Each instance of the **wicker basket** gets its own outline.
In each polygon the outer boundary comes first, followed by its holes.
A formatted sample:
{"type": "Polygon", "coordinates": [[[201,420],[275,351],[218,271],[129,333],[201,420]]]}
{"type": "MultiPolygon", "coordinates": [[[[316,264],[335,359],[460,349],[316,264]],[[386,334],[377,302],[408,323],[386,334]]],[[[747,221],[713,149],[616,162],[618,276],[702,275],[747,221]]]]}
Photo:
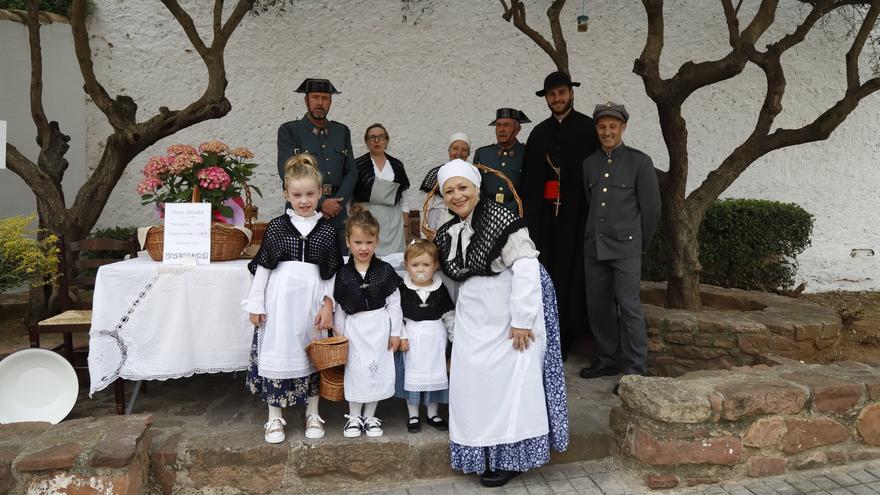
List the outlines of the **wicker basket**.
{"type": "MultiPolygon", "coordinates": [[[[266,222],[256,222],[258,214],[258,207],[253,204],[250,188],[245,181],[243,188],[245,192],[245,206],[244,211],[246,220],[245,225],[252,233],[250,245],[259,248],[265,233],[268,223],[266,222]]],[[[252,254],[256,254],[255,249],[252,254]]]]}
{"type": "Polygon", "coordinates": [[[337,366],[320,371],[320,388],[319,395],[323,398],[332,401],[340,401],[344,400],[344,366],[337,366]]]}
{"type": "MultiPolygon", "coordinates": [[[[513,184],[507,176],[501,172],[490,167],[480,164],[474,164],[474,166],[484,173],[491,173],[501,178],[507,185],[513,194],[518,209],[519,217],[523,216],[522,202],[520,197],[513,184]]],[[[421,230],[429,239],[433,239],[436,231],[428,226],[428,215],[429,205],[433,197],[437,193],[439,186],[438,182],[426,196],[422,209],[422,215],[421,230]]]]}
{"type": "MultiPolygon", "coordinates": [[[[240,229],[218,222],[213,222],[211,226],[211,248],[210,261],[214,262],[227,261],[238,259],[242,251],[248,244],[247,236],[240,229]]],[[[147,234],[144,246],[151,258],[155,261],[162,261],[164,245],[164,226],[152,226],[147,234]]]]}
{"type": "Polygon", "coordinates": [[[334,336],[326,338],[313,340],[306,348],[307,353],[318,371],[322,371],[326,369],[346,364],[348,352],[348,339],[343,336],[334,336]]]}

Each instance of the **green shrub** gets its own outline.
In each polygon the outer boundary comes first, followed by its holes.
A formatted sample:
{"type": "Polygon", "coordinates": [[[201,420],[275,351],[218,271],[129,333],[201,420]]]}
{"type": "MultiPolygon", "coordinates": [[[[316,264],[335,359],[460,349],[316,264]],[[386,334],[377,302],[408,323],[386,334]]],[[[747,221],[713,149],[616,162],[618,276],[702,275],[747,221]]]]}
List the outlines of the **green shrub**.
{"type": "MultiPolygon", "coordinates": [[[[752,290],[776,291],[793,287],[797,268],[796,257],[809,246],[813,225],[813,216],[796,204],[750,199],[728,199],[715,202],[707,211],[698,235],[702,268],[701,283],[752,290]]],[[[668,270],[666,257],[666,244],[662,233],[659,229],[648,252],[644,257],[642,275],[645,280],[663,281],[668,279],[668,270]]]]}
{"type": "Polygon", "coordinates": [[[37,231],[28,227],[35,219],[35,215],[28,216],[17,216],[0,219],[0,293],[10,289],[22,286],[28,283],[37,286],[53,283],[57,276],[58,253],[57,236],[49,235],[41,240],[35,239],[37,231]]]}
{"type": "MultiPolygon", "coordinates": [[[[119,240],[128,241],[132,236],[136,236],[138,228],[134,226],[117,226],[99,229],[96,229],[92,232],[91,237],[109,238],[119,240]]],[[[99,251],[89,252],[87,251],[82,254],[86,257],[102,259],[113,258],[124,259],[124,253],[109,251],[99,251]]]]}

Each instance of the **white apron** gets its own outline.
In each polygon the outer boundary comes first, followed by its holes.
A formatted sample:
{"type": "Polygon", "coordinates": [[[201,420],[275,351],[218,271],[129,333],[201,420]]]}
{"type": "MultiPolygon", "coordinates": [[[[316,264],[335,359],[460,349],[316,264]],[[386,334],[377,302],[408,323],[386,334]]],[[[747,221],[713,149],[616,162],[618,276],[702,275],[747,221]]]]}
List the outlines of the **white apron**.
{"type": "Polygon", "coordinates": [[[477,276],[467,279],[459,288],[456,306],[455,336],[451,364],[449,407],[450,441],[467,446],[482,447],[516,442],[549,433],[549,429],[542,374],[546,340],[542,303],[532,331],[535,339],[524,352],[514,350],[510,337],[510,300],[512,273],[509,269],[495,276],[477,276]]]}
{"type": "Polygon", "coordinates": [[[372,188],[369,202],[363,206],[375,216],[380,226],[380,237],[375,252],[378,257],[393,253],[399,253],[404,251],[404,230],[403,219],[400,205],[395,205],[396,193],[401,184],[375,177],[372,188]]]}
{"type": "Polygon", "coordinates": [[[324,295],[318,265],[296,261],[279,262],[277,267],[271,271],[266,290],[265,306],[268,317],[258,336],[258,375],[268,378],[298,378],[308,376],[316,371],[306,353],[305,348],[314,339],[322,335],[314,329],[314,321],[320,309],[324,295]]]}
{"type": "Polygon", "coordinates": [[[405,368],[404,390],[408,392],[417,392],[443,390],[449,388],[446,370],[446,361],[445,354],[447,335],[442,319],[437,320],[415,321],[405,320],[406,333],[409,343],[409,349],[405,354],[404,364],[405,368]]]}
{"type": "Polygon", "coordinates": [[[346,401],[361,402],[371,402],[385,399],[393,396],[395,389],[395,371],[393,354],[388,348],[391,325],[389,314],[385,308],[346,315],[344,334],[349,340],[348,360],[344,372],[344,393],[346,401]]]}

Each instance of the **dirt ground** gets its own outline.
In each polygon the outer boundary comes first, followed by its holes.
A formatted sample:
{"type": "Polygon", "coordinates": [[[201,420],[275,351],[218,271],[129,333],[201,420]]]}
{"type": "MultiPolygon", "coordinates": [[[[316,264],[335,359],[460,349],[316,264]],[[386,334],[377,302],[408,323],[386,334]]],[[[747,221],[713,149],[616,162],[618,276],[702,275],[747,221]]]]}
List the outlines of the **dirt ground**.
{"type": "MultiPolygon", "coordinates": [[[[832,359],[836,361],[845,360],[857,361],[880,366],[880,292],[827,292],[825,293],[802,294],[801,297],[832,309],[841,316],[844,326],[838,352],[832,359]]],[[[27,329],[23,321],[25,315],[27,294],[0,294],[0,356],[29,347],[27,329]]],[[[42,346],[46,348],[49,344],[61,342],[57,336],[51,335],[44,338],[42,346]]],[[[87,343],[86,336],[79,336],[76,343],[87,343]]]]}
{"type": "Polygon", "coordinates": [[[880,292],[826,292],[824,293],[802,294],[801,297],[817,303],[833,310],[839,314],[843,323],[841,341],[838,348],[838,356],[833,360],[844,360],[862,362],[880,367],[880,292]]]}

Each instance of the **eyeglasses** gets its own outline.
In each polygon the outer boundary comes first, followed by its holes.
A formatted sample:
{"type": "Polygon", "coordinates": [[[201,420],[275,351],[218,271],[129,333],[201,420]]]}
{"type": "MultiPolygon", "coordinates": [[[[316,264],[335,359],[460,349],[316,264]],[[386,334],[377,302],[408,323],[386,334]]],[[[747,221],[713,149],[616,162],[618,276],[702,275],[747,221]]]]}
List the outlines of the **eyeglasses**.
{"type": "Polygon", "coordinates": [[[381,142],[387,139],[387,137],[383,135],[371,135],[366,137],[366,141],[378,142],[376,143],[381,142]]]}

